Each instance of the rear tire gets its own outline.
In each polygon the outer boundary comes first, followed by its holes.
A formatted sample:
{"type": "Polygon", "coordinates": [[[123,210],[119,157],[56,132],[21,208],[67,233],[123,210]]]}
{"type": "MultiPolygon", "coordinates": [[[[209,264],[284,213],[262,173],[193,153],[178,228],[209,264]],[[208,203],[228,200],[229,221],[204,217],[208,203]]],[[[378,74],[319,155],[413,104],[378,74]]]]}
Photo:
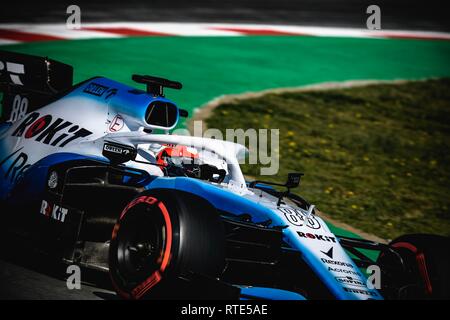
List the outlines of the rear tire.
{"type": "Polygon", "coordinates": [[[383,269],[383,264],[387,268],[393,266],[395,271],[388,280],[401,288],[397,294],[396,298],[405,299],[450,299],[450,238],[441,236],[425,234],[411,234],[402,236],[391,241],[390,245],[398,255],[390,254],[380,256],[378,262],[383,269]],[[402,265],[399,256],[403,261],[402,265]]]}
{"type": "MultiPolygon", "coordinates": [[[[223,227],[216,209],[205,200],[197,196],[184,192],[168,190],[161,190],[143,193],[130,202],[122,212],[114,228],[111,240],[109,255],[109,269],[113,285],[120,296],[126,299],[159,298],[181,298],[192,297],[192,288],[183,290],[193,274],[215,279],[221,275],[225,264],[225,244],[223,227]]],[[[203,298],[208,298],[208,292],[202,292],[203,298]]]]}

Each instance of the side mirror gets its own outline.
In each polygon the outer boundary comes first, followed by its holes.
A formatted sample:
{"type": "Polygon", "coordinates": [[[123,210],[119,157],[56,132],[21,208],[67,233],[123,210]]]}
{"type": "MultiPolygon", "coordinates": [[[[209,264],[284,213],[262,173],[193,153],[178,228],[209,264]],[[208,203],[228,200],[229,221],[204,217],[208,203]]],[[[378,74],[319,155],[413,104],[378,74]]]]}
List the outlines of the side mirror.
{"type": "Polygon", "coordinates": [[[179,116],[182,117],[187,118],[189,115],[188,111],[184,109],[179,108],[178,111],[179,109],[179,116]]]}
{"type": "Polygon", "coordinates": [[[102,154],[111,161],[111,163],[115,165],[124,163],[135,159],[137,154],[137,150],[133,147],[116,143],[110,142],[105,142],[103,149],[102,154]]]}
{"type": "Polygon", "coordinates": [[[305,174],[301,173],[288,173],[288,176],[287,181],[285,185],[288,189],[295,188],[299,186],[301,179],[301,177],[305,174]]]}

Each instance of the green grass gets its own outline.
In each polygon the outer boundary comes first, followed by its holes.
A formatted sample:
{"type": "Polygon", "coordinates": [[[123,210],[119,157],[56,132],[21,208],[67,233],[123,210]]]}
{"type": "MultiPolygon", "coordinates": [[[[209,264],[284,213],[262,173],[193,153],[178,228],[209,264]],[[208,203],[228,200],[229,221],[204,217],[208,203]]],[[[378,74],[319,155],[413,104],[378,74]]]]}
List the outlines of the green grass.
{"type": "Polygon", "coordinates": [[[225,94],[236,94],[248,91],[258,91],[278,87],[286,87],[331,81],[342,81],[356,79],[416,79],[432,77],[450,77],[450,41],[315,37],[281,36],[255,36],[253,37],[137,37],[114,39],[91,39],[87,40],[39,42],[0,46],[0,49],[49,57],[74,66],[74,80],[78,82],[93,76],[102,75],[132,85],[138,85],[131,80],[131,74],[135,73],[155,75],[181,81],[184,87],[181,91],[171,90],[166,91],[168,97],[173,99],[182,107],[190,111],[216,97],[225,94]]]}
{"type": "MultiPolygon", "coordinates": [[[[325,91],[272,94],[219,106],[207,121],[207,126],[221,129],[230,128],[280,128],[280,170],[278,175],[262,177],[269,180],[283,182],[288,172],[300,171],[305,173],[299,192],[330,216],[351,225],[384,238],[393,238],[401,234],[418,232],[450,235],[450,106],[450,78],[402,84],[383,84],[325,91]]],[[[259,166],[244,165],[244,173],[258,178],[259,166]]]]}

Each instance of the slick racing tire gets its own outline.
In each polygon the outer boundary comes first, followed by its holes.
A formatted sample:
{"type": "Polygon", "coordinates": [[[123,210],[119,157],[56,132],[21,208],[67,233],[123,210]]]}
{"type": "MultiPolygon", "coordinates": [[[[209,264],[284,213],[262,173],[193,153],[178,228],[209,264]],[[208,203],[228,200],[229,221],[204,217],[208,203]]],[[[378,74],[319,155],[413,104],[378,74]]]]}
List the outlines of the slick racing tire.
{"type": "MultiPolygon", "coordinates": [[[[222,273],[225,263],[225,245],[223,225],[215,208],[207,201],[197,196],[184,192],[168,190],[160,190],[140,194],[125,207],[114,227],[110,244],[109,257],[109,271],[114,288],[122,298],[129,299],[157,298],[159,299],[192,297],[192,289],[183,290],[191,275],[200,275],[207,278],[216,279],[222,273]]],[[[203,291],[204,299],[209,294],[203,291]]]]}
{"type": "Polygon", "coordinates": [[[394,250],[395,254],[380,255],[378,263],[383,269],[383,265],[392,267],[394,265],[396,271],[393,275],[392,280],[397,282],[397,285],[400,289],[396,298],[405,299],[450,299],[450,238],[441,236],[425,234],[412,234],[401,236],[390,242],[390,246],[394,250]]]}

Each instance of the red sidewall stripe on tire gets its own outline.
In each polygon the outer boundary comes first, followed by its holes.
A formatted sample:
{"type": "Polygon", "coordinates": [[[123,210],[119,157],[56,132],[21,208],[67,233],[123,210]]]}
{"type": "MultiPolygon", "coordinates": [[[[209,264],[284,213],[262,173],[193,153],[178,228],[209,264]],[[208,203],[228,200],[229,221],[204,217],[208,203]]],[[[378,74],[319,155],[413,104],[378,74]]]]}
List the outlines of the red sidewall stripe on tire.
{"type": "Polygon", "coordinates": [[[112,235],[112,239],[116,238],[120,226],[120,222],[129,210],[138,204],[142,203],[146,203],[150,205],[157,203],[157,205],[163,215],[166,229],[166,244],[162,256],[160,257],[161,263],[159,270],[154,272],[131,291],[131,295],[125,292],[118,287],[113,279],[112,280],[113,285],[119,294],[126,299],[134,298],[132,299],[139,299],[151,288],[161,281],[162,277],[161,273],[165,270],[168,265],[170,260],[173,240],[172,233],[173,229],[169,213],[164,203],[153,197],[149,196],[142,196],[135,199],[127,205],[120,215],[119,222],[114,227],[112,235]]]}
{"type": "Polygon", "coordinates": [[[424,281],[426,293],[430,295],[432,294],[432,286],[426,264],[424,253],[418,250],[418,248],[410,243],[406,242],[397,242],[399,243],[394,243],[392,246],[396,248],[403,248],[408,250],[415,254],[416,261],[418,266],[419,272],[423,281],[424,281]]]}

